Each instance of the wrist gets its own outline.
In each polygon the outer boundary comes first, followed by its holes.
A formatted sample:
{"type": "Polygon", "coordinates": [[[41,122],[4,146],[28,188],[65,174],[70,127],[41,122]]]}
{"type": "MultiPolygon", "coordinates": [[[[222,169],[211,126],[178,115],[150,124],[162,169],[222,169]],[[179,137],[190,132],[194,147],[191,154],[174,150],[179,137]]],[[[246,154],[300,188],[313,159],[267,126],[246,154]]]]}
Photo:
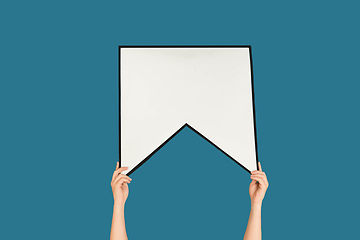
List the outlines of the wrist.
{"type": "Polygon", "coordinates": [[[251,203],[251,210],[261,210],[262,204],[263,203],[251,203]]]}
{"type": "Polygon", "coordinates": [[[123,202],[114,202],[114,208],[119,209],[124,209],[125,207],[125,203],[123,202]]]}

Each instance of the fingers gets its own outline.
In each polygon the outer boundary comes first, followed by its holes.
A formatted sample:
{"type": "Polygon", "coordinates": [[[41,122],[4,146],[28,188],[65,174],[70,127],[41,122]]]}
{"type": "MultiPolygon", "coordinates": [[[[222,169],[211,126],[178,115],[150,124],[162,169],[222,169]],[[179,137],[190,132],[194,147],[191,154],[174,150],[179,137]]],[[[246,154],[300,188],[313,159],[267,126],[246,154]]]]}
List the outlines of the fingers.
{"type": "Polygon", "coordinates": [[[266,174],[262,171],[262,170],[260,162],[258,162],[258,164],[259,170],[257,170],[251,171],[251,174],[260,173],[266,174]]]}
{"type": "Polygon", "coordinates": [[[266,174],[264,172],[258,171],[253,171],[252,170],[251,175],[260,176],[266,178],[266,174]]]}
{"type": "Polygon", "coordinates": [[[266,185],[264,178],[263,178],[260,176],[251,175],[251,177],[250,178],[259,182],[260,186],[261,185],[267,186],[266,185]]]}
{"type": "Polygon", "coordinates": [[[264,172],[257,170],[251,172],[252,175],[255,174],[265,175],[266,177],[266,174],[264,172]]]}
{"type": "Polygon", "coordinates": [[[262,163],[258,162],[259,170],[257,170],[251,171],[251,175],[258,176],[263,178],[265,183],[266,183],[267,186],[268,184],[268,183],[266,175],[262,170],[261,164],[262,163]]]}
{"type": "Polygon", "coordinates": [[[252,179],[257,181],[261,184],[262,184],[266,187],[268,187],[269,184],[265,173],[260,171],[253,171],[250,177],[252,179]]]}
{"type": "Polygon", "coordinates": [[[253,179],[250,184],[250,186],[251,186],[257,183],[257,181],[253,179]]]}
{"type": "Polygon", "coordinates": [[[128,167],[122,167],[120,168],[119,168],[114,172],[119,173],[128,169],[128,167]]]}
{"type": "Polygon", "coordinates": [[[118,177],[118,174],[122,172],[123,171],[124,171],[128,169],[128,167],[120,167],[122,168],[117,168],[114,172],[112,178],[113,181],[117,175],[118,177]]]}
{"type": "Polygon", "coordinates": [[[118,181],[113,183],[113,185],[118,185],[119,183],[120,187],[124,182],[124,184],[129,183],[132,181],[126,178],[120,178],[118,181]]]}
{"type": "Polygon", "coordinates": [[[115,184],[119,181],[125,180],[126,182],[130,183],[132,179],[128,176],[123,174],[119,174],[112,182],[112,184],[115,184]]]}
{"type": "Polygon", "coordinates": [[[119,161],[117,161],[116,167],[116,171],[119,167],[119,161]]]}

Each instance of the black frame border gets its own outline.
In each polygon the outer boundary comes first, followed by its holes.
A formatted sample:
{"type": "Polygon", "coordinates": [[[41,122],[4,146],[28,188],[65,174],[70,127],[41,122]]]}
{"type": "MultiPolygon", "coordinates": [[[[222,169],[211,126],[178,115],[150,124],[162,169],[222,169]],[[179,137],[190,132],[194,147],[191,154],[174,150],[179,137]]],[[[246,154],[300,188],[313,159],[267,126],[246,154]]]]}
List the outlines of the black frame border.
{"type": "MultiPolygon", "coordinates": [[[[119,115],[118,124],[119,150],[119,167],[121,167],[121,66],[121,49],[124,48],[248,48],[249,50],[251,77],[252,98],[253,112],[254,133],[256,160],[256,166],[259,171],[258,160],[258,147],[256,122],[255,101],[254,80],[253,67],[252,50],[251,45],[119,45],[118,48],[118,111],[119,115]]],[[[166,140],[157,148],[152,152],[143,160],[138,164],[130,171],[125,175],[129,176],[132,173],[142,165],[148,160],[168,142],[181,131],[184,127],[188,127],[215,147],[222,152],[245,170],[251,174],[251,171],[245,167],[207,138],[187,123],[186,123],[181,127],[166,140]]]]}

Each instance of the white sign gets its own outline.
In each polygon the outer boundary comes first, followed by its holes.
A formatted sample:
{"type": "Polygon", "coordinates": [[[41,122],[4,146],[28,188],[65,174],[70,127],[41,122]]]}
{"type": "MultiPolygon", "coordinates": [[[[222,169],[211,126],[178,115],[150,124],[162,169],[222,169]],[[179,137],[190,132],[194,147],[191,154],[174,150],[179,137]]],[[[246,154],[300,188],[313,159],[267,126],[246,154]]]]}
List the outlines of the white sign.
{"type": "Polygon", "coordinates": [[[166,46],[162,47],[154,46],[119,46],[119,111],[120,165],[130,167],[124,173],[129,175],[144,163],[172,137],[182,127],[188,126],[214,145],[231,159],[248,171],[257,170],[257,160],[256,137],[253,100],[253,87],[251,57],[251,48],[247,46],[219,46],[214,47],[198,46],[166,46]]]}

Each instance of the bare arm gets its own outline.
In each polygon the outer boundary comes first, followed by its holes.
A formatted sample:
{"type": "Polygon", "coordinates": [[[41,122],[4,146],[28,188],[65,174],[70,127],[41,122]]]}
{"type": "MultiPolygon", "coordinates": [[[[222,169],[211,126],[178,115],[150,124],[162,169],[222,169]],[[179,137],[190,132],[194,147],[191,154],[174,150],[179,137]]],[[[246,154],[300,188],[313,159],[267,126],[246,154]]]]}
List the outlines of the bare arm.
{"type": "Polygon", "coordinates": [[[128,168],[126,167],[119,168],[119,162],[117,162],[116,170],[115,170],[112,178],[111,185],[113,193],[114,200],[113,213],[112,223],[111,227],[110,240],[128,240],[127,234],[126,232],[124,212],[125,204],[129,192],[128,183],[130,183],[132,179],[126,175],[120,173],[128,168]]]}
{"type": "Polygon", "coordinates": [[[261,225],[261,212],[262,202],[269,184],[266,176],[261,167],[260,162],[259,163],[259,171],[251,171],[251,177],[252,181],[249,187],[249,192],[251,200],[251,207],[250,214],[246,231],[244,236],[244,240],[262,240],[261,225]]]}
{"type": "Polygon", "coordinates": [[[124,211],[124,206],[114,204],[113,209],[113,214],[112,223],[111,227],[110,240],[128,240],[126,232],[125,224],[124,211]]]}

